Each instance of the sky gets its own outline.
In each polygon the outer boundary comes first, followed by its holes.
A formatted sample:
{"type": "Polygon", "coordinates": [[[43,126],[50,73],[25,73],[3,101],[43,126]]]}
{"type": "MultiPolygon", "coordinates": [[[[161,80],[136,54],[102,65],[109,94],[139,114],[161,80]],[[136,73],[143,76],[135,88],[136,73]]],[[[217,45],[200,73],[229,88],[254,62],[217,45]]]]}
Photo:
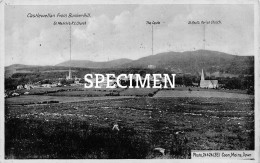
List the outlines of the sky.
{"type": "Polygon", "coordinates": [[[91,5],[69,5],[65,6],[37,5],[26,6],[18,5],[10,5],[5,6],[5,66],[13,64],[44,65],[54,65],[69,60],[70,56],[70,36],[71,38],[71,56],[73,60],[81,60],[104,61],[123,58],[136,59],[147,56],[152,54],[152,26],[145,22],[149,21],[161,22],[153,26],[153,44],[154,54],[171,51],[182,52],[204,49],[204,34],[205,36],[205,49],[223,52],[236,55],[241,55],[245,56],[254,55],[254,14],[253,5],[246,5],[228,4],[222,5],[158,4],[123,4],[91,5]],[[64,14],[72,13],[77,14],[90,13],[91,17],[77,18],[57,18],[57,13],[64,14]],[[86,25],[75,25],[71,26],[71,37],[70,34],[70,26],[66,25],[53,25],[54,21],[66,22],[69,21],[75,21],[86,22],[86,25]],[[28,13],[35,14],[54,14],[56,17],[48,18],[27,18],[28,13]],[[221,21],[221,24],[188,24],[189,21],[221,21]]]}

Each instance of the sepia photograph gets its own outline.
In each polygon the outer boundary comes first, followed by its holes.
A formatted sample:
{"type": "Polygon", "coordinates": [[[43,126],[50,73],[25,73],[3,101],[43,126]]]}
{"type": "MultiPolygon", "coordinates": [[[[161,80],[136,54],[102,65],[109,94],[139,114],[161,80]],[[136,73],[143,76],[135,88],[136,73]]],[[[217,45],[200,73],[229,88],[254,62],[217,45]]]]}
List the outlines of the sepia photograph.
{"type": "Polygon", "coordinates": [[[248,3],[216,4],[187,3],[179,4],[172,3],[113,3],[39,4],[10,4],[4,1],[4,72],[3,77],[4,99],[3,134],[4,160],[39,159],[116,159],[194,159],[257,160],[259,144],[256,144],[259,118],[256,114],[256,86],[256,78],[260,78],[255,65],[259,62],[256,52],[257,46],[256,20],[258,8],[257,0],[248,3]]]}

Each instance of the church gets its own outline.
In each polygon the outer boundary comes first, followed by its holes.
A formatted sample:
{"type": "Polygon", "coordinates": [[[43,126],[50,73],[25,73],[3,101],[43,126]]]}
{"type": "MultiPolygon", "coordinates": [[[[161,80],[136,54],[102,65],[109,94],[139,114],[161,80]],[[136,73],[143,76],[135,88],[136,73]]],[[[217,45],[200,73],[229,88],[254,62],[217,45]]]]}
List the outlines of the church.
{"type": "Polygon", "coordinates": [[[205,80],[204,75],[203,68],[202,70],[200,84],[200,88],[218,88],[218,80],[205,80]]]}

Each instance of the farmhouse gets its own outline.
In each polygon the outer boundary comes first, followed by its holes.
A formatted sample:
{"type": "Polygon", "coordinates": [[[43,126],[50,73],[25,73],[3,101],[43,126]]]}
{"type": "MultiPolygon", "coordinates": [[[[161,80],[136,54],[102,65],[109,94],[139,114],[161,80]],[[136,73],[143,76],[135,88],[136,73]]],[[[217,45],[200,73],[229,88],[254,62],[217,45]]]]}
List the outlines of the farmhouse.
{"type": "Polygon", "coordinates": [[[200,83],[200,87],[203,88],[218,88],[218,80],[205,80],[203,70],[202,68],[201,78],[200,83]]]}

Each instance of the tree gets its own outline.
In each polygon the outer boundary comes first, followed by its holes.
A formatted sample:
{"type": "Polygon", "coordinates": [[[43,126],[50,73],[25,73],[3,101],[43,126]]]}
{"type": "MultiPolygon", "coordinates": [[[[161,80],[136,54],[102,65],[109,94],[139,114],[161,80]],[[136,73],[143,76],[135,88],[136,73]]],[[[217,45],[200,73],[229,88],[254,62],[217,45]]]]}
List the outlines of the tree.
{"type": "Polygon", "coordinates": [[[8,90],[12,90],[16,89],[19,84],[18,85],[18,80],[13,78],[5,78],[5,84],[4,82],[5,86],[5,89],[8,90]]]}
{"type": "Polygon", "coordinates": [[[84,79],[80,79],[79,83],[85,83],[85,80],[84,79]]]}

